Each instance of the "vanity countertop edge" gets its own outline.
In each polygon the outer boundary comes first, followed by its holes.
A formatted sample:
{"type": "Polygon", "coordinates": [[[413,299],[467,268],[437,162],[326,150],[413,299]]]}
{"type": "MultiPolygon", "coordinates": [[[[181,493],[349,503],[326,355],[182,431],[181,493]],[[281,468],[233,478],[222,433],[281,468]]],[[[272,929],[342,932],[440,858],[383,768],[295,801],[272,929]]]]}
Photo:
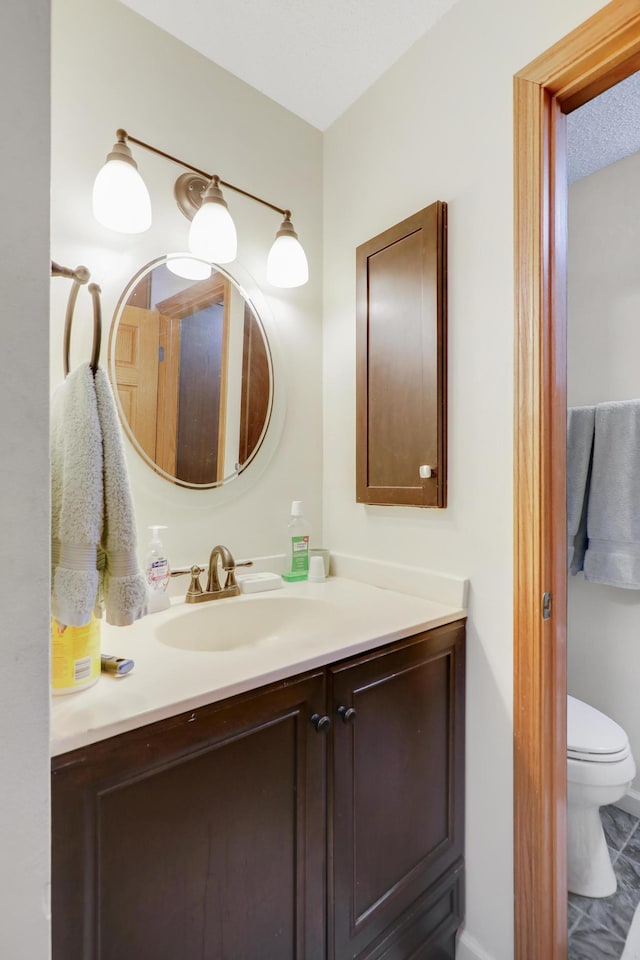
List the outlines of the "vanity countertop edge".
{"type": "Polygon", "coordinates": [[[174,601],[168,611],[147,616],[126,629],[102,624],[101,652],[135,660],[135,670],[120,679],[104,673],[97,684],[87,689],[51,699],[51,757],[56,756],[173,716],[333,663],[437,627],[466,618],[466,609],[340,577],[332,577],[321,583],[306,582],[286,584],[283,589],[208,603],[222,604],[250,603],[260,596],[276,603],[280,596],[324,601],[345,613],[345,619],[334,634],[331,630],[294,641],[281,639],[243,645],[230,650],[212,651],[177,649],[159,641],[154,634],[159,623],[182,616],[186,628],[190,614],[204,606],[174,601]]]}

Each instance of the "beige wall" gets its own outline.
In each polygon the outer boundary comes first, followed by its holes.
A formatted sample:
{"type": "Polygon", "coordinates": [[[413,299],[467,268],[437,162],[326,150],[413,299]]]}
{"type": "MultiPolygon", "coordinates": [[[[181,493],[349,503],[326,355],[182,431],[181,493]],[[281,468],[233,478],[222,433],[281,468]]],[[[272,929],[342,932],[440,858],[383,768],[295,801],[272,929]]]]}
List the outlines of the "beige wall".
{"type": "Polygon", "coordinates": [[[2,668],[0,672],[0,752],[2,775],[0,802],[0,956],[17,960],[44,960],[49,954],[49,893],[48,650],[49,546],[48,391],[49,191],[49,0],[4,0],[0,7],[0,125],[2,132],[0,147],[0,298],[2,305],[2,348],[0,352],[0,441],[4,465],[0,475],[0,592],[2,668]]]}
{"type": "MultiPolygon", "coordinates": [[[[53,0],[52,251],[56,259],[69,264],[86,263],[102,287],[105,321],[107,327],[122,289],[141,265],[165,253],[185,250],[189,225],[173,200],[173,183],[183,169],[135,146],[132,150],[151,193],[154,221],[150,232],[132,238],[118,235],[94,222],[91,211],[92,182],[120,128],[293,212],[295,225],[308,255],[311,279],[307,286],[291,291],[271,289],[266,282],[266,257],[282,217],[230,191],[225,195],[238,230],[238,276],[253,292],[263,290],[264,319],[275,351],[277,401],[286,411],[271,434],[279,437],[275,457],[265,466],[261,459],[225,491],[189,491],[162,480],[128,447],[142,553],[149,537],[146,527],[152,523],[169,525],[162,539],[174,566],[205,561],[215,543],[225,542],[237,557],[282,552],[291,499],[304,499],[314,531],[319,535],[322,523],[321,486],[322,421],[321,346],[321,133],[134,13],[116,0],[53,0]]],[[[56,287],[51,316],[51,377],[53,386],[62,378],[62,331],[67,287],[56,287]]],[[[82,315],[81,298],[73,342],[76,359],[90,355],[90,319],[82,315]]],[[[105,332],[102,355],[106,364],[107,337],[105,332]]]]}
{"type": "MultiPolygon", "coordinates": [[[[640,208],[637,186],[640,176],[640,153],[636,153],[571,185],[569,192],[568,324],[568,401],[571,406],[615,400],[636,399],[640,396],[640,371],[637,360],[640,349],[640,275],[637,268],[640,208]]],[[[640,592],[586,582],[582,574],[568,578],[568,691],[605,712],[623,726],[629,737],[637,764],[640,759],[640,716],[637,709],[640,668],[640,592]]],[[[640,775],[633,784],[636,811],[640,816],[640,775]]]]}
{"type": "Polygon", "coordinates": [[[462,0],[326,132],[324,144],[325,416],[325,540],[330,547],[468,576],[471,582],[468,637],[467,870],[467,920],[460,955],[508,960],[513,956],[512,918],[512,592],[513,216],[512,75],[601,6],[597,0],[545,0],[534,5],[520,0],[462,0]],[[354,424],[354,372],[355,246],[439,198],[449,204],[449,508],[440,512],[407,508],[366,507],[355,503],[354,424]]]}

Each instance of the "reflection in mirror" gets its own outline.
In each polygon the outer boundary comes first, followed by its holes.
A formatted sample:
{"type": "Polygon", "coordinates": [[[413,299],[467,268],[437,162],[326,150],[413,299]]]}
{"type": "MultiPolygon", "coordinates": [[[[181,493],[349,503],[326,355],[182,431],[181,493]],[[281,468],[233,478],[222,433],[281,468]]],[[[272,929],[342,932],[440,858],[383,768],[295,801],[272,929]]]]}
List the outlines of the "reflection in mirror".
{"type": "Polygon", "coordinates": [[[180,485],[199,488],[216,487],[234,478],[254,459],[268,428],[273,398],[272,360],[266,335],[254,307],[231,277],[221,269],[190,258],[165,257],[144,266],[125,288],[115,313],[109,340],[109,371],[123,424],[137,451],[160,475],[180,485]]]}

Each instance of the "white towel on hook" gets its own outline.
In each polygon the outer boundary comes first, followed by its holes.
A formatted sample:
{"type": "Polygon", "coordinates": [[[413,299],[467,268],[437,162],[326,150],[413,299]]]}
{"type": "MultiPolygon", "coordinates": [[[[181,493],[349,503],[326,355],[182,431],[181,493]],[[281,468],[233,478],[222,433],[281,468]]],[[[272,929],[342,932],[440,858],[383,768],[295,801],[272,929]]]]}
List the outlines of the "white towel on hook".
{"type": "Polygon", "coordinates": [[[119,626],[131,624],[147,612],[147,587],[136,558],[136,525],[120,426],[110,385],[104,371],[97,368],[94,379],[89,363],[77,367],[53,393],[51,419],[52,519],[52,614],[61,623],[71,626],[81,626],[89,623],[92,613],[101,618],[103,612],[108,623],[119,626]]]}
{"type": "Polygon", "coordinates": [[[118,626],[129,625],[147,613],[147,583],[139,568],[136,553],[137,542],[135,517],[121,430],[111,386],[104,371],[99,366],[95,373],[95,389],[98,417],[102,439],[104,463],[104,518],[98,562],[102,572],[102,593],[106,622],[118,626]]]}
{"type": "Polygon", "coordinates": [[[82,626],[89,622],[94,608],[98,587],[98,573],[96,565],[96,553],[103,526],[103,467],[102,444],[93,374],[87,362],[74,370],[53,393],[51,411],[52,539],[52,614],[60,623],[72,626],[82,626]]]}

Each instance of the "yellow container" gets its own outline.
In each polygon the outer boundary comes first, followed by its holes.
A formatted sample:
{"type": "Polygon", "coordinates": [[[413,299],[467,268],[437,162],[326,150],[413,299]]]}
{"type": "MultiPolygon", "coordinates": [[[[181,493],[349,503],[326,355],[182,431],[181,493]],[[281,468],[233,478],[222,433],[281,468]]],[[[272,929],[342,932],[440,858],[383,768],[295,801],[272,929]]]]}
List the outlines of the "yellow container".
{"type": "Polygon", "coordinates": [[[90,687],[97,682],[101,674],[100,641],[100,620],[93,616],[87,625],[79,627],[64,626],[52,617],[51,637],[52,641],[51,664],[52,694],[57,695],[67,694],[90,687]]]}

